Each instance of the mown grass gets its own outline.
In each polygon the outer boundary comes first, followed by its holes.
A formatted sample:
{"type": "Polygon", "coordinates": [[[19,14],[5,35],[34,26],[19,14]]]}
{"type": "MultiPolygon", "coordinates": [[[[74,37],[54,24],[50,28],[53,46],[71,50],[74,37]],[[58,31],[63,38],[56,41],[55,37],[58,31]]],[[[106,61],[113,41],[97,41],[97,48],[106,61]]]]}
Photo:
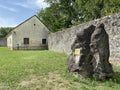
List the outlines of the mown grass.
{"type": "Polygon", "coordinates": [[[120,67],[118,66],[114,66],[115,76],[115,77],[105,82],[102,82],[91,79],[86,79],[72,76],[67,72],[66,59],[67,55],[64,55],[66,54],[50,51],[38,51],[40,50],[34,51],[21,51],[23,50],[17,51],[12,51],[6,48],[0,48],[0,90],[120,90],[120,67]]]}

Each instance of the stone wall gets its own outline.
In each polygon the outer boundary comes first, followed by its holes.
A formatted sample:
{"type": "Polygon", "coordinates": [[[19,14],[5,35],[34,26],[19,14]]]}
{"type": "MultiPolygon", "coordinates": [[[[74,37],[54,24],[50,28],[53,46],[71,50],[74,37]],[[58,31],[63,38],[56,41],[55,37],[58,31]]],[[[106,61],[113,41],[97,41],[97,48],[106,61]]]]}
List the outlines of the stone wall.
{"type": "Polygon", "coordinates": [[[7,39],[5,38],[0,38],[0,47],[3,46],[1,47],[6,47],[7,45],[7,39]]]}
{"type": "Polygon", "coordinates": [[[60,31],[55,33],[51,33],[48,38],[48,46],[49,50],[57,51],[59,52],[63,52],[69,54],[71,51],[71,45],[73,42],[76,36],[76,33],[82,29],[86,28],[87,27],[92,24],[96,26],[96,25],[100,23],[104,23],[105,25],[105,29],[109,35],[110,49],[110,60],[120,60],[120,13],[116,14],[113,15],[109,16],[108,16],[98,19],[85,23],[75,26],[72,27],[67,29],[68,30],[60,31]]]}

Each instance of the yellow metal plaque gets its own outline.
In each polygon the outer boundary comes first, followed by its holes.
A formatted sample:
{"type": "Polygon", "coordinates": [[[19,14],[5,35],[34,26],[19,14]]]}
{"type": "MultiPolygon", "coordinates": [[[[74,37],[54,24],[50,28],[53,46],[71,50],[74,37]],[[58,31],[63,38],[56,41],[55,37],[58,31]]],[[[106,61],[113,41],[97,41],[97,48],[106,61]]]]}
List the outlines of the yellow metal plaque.
{"type": "Polygon", "coordinates": [[[76,48],[78,49],[75,49],[75,54],[76,56],[80,56],[80,48],[76,48]]]}

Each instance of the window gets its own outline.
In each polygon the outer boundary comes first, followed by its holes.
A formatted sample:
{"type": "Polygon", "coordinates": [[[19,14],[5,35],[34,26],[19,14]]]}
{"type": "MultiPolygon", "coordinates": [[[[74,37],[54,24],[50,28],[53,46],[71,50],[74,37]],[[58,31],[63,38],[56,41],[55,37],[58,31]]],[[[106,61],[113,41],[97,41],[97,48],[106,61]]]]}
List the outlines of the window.
{"type": "Polygon", "coordinates": [[[29,44],[29,38],[24,38],[24,44],[29,44]]]}
{"type": "Polygon", "coordinates": [[[46,44],[46,39],[42,39],[42,44],[46,44]]]}

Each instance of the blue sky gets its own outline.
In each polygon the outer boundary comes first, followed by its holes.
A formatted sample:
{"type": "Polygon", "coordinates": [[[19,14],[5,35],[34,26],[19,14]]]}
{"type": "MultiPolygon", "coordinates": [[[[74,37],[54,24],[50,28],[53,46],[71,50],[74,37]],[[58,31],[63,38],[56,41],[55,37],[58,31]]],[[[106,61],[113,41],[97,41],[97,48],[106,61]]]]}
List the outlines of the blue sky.
{"type": "Polygon", "coordinates": [[[21,23],[32,16],[35,15],[38,11],[39,10],[42,8],[44,8],[48,6],[44,1],[45,0],[0,0],[0,27],[14,27],[21,23]]]}

